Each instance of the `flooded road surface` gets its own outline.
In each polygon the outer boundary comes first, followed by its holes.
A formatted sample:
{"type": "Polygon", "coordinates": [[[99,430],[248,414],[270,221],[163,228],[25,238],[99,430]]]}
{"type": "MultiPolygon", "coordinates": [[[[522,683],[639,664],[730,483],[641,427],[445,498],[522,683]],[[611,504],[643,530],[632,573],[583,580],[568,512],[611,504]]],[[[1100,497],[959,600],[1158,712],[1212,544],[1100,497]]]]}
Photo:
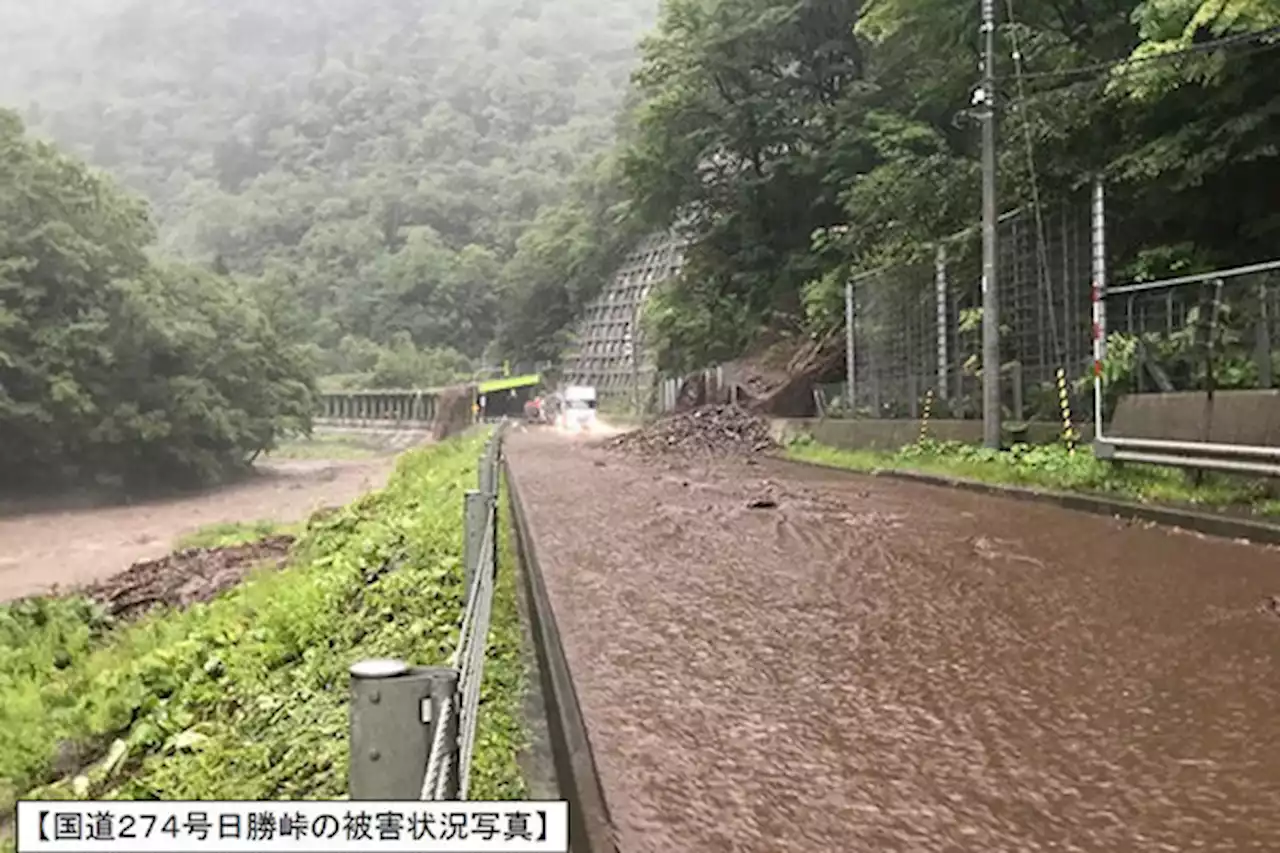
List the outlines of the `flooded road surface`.
{"type": "Polygon", "coordinates": [[[1280,590],[1280,552],[1003,499],[766,461],[704,464],[641,463],[540,432],[511,435],[509,451],[623,850],[758,853],[838,851],[1280,851],[1280,620],[1268,603],[1280,590]]]}

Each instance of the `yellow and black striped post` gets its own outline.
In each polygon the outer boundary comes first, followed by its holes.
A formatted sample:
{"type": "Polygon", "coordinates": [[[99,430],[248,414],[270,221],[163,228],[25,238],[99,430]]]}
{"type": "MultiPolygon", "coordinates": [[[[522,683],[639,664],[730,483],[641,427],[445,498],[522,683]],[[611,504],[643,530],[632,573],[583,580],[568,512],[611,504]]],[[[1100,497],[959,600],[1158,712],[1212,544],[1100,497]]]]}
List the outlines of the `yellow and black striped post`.
{"type": "Polygon", "coordinates": [[[927,390],[924,402],[923,415],[921,423],[919,438],[919,442],[922,443],[927,439],[928,433],[928,426],[931,413],[933,394],[933,388],[927,390]]]}
{"type": "Polygon", "coordinates": [[[1066,382],[1065,370],[1060,367],[1057,371],[1057,383],[1063,426],[1062,439],[1066,445],[1070,454],[1074,454],[1076,435],[1072,422],[1069,398],[1066,382]]]}

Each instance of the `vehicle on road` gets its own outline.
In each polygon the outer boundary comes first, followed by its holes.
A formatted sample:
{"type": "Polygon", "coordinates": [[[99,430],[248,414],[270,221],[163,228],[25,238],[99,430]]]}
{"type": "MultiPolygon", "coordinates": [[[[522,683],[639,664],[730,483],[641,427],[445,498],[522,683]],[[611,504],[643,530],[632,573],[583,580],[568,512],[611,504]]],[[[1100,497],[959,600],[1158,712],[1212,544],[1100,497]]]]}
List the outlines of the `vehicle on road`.
{"type": "Polygon", "coordinates": [[[596,426],[597,404],[596,388],[589,386],[572,385],[565,388],[563,394],[563,404],[557,422],[558,426],[570,431],[583,432],[591,431],[596,426]]]}
{"type": "Polygon", "coordinates": [[[542,424],[546,422],[546,408],[544,399],[539,397],[528,401],[524,405],[524,416],[526,423],[533,424],[542,424]]]}

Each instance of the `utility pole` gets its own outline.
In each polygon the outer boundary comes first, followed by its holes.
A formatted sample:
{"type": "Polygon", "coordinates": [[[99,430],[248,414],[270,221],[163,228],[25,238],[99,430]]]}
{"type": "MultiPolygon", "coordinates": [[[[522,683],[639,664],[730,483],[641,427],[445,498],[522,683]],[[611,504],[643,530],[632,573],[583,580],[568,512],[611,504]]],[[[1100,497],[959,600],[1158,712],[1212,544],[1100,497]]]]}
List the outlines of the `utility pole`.
{"type": "Polygon", "coordinates": [[[980,92],[980,117],[982,124],[982,264],[983,324],[982,342],[984,443],[988,448],[999,449],[1002,443],[1000,378],[1000,350],[997,263],[996,137],[995,36],[996,13],[994,0],[981,0],[981,31],[983,42],[982,78],[980,92]]]}

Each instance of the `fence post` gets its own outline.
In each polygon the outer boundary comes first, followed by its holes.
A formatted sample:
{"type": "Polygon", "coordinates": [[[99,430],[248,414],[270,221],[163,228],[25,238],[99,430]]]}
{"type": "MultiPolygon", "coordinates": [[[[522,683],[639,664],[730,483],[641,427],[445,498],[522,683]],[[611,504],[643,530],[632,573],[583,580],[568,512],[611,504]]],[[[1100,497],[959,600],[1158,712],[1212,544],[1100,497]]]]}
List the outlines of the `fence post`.
{"type": "Polygon", "coordinates": [[[495,438],[490,466],[491,472],[491,492],[489,496],[488,509],[491,525],[491,533],[490,566],[491,576],[496,577],[498,564],[499,535],[500,531],[498,507],[498,499],[500,487],[501,469],[500,461],[502,452],[501,439],[501,433],[495,438]]]}
{"type": "Polygon", "coordinates": [[[350,667],[349,746],[349,793],[352,800],[383,800],[418,799],[430,749],[432,731],[424,722],[424,702],[432,693],[432,671],[391,659],[371,659],[358,662],[350,667]]]}
{"type": "Polygon", "coordinates": [[[1270,389],[1273,385],[1273,375],[1271,359],[1270,319],[1268,315],[1268,305],[1269,295],[1267,283],[1264,279],[1258,286],[1259,313],[1256,325],[1255,358],[1259,372],[1259,388],[1270,389]]]}
{"type": "Polygon", "coordinates": [[[1022,422],[1025,414],[1023,374],[1021,362],[1016,361],[1011,364],[1010,375],[1012,398],[1013,417],[1015,421],[1022,422]]]}
{"type": "Polygon", "coordinates": [[[854,287],[852,277],[845,282],[844,297],[845,321],[846,326],[845,333],[845,385],[846,409],[850,418],[856,417],[856,397],[855,393],[856,365],[855,359],[856,353],[854,302],[854,287]]]}
{"type": "Polygon", "coordinates": [[[494,471],[492,463],[492,451],[486,447],[486,452],[479,458],[478,471],[478,487],[480,492],[486,495],[491,495],[495,491],[494,486],[494,471]]]}
{"type": "Polygon", "coordinates": [[[1094,431],[1095,441],[1102,442],[1104,413],[1103,365],[1106,357],[1106,308],[1105,304],[1107,267],[1106,260],[1106,213],[1104,184],[1102,178],[1094,178],[1091,211],[1091,236],[1092,282],[1091,293],[1093,326],[1092,330],[1094,365],[1094,431]]]}
{"type": "Polygon", "coordinates": [[[470,490],[465,494],[464,513],[464,570],[466,589],[466,601],[468,601],[473,584],[482,546],[487,512],[487,497],[482,491],[470,490]]]}
{"type": "Polygon", "coordinates": [[[948,399],[948,353],[947,330],[948,326],[947,273],[947,256],[945,244],[939,244],[936,249],[935,262],[936,340],[937,361],[936,378],[939,399],[948,399]]]}

